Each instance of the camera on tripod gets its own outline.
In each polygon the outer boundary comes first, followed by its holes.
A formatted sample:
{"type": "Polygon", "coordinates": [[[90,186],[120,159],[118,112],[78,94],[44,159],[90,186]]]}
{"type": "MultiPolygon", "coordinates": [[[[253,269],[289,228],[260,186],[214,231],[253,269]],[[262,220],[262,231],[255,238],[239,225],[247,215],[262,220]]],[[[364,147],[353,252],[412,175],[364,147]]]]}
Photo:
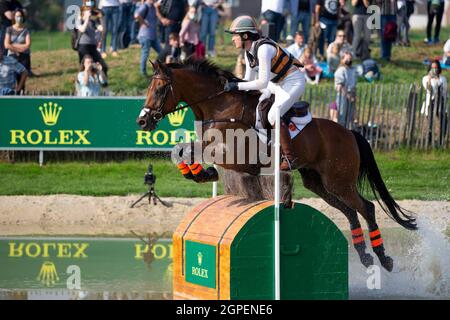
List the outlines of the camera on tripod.
{"type": "Polygon", "coordinates": [[[152,204],[157,205],[157,201],[158,201],[163,205],[167,207],[171,207],[173,205],[172,204],[164,201],[158,197],[155,190],[156,176],[153,172],[153,167],[150,163],[147,168],[147,170],[144,175],[144,184],[148,186],[148,191],[132,204],[131,207],[132,208],[143,199],[146,197],[148,197],[149,204],[154,203],[152,204]]]}

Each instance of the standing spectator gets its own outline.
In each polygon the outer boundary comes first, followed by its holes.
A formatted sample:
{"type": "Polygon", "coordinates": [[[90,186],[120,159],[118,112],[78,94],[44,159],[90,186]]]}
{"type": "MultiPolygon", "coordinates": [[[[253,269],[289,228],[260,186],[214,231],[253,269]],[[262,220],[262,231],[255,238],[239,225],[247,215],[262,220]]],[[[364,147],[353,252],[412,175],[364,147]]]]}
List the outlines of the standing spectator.
{"type": "Polygon", "coordinates": [[[120,7],[119,30],[120,40],[121,47],[125,48],[128,47],[131,36],[131,28],[134,18],[133,5],[132,0],[120,0],[120,7]]]}
{"type": "Polygon", "coordinates": [[[408,14],[407,1],[405,0],[397,0],[397,22],[398,28],[397,41],[398,45],[403,46],[409,46],[409,19],[408,14]]]}
{"type": "Polygon", "coordinates": [[[329,67],[329,72],[335,72],[340,63],[342,57],[344,53],[348,52],[352,52],[352,49],[350,45],[346,40],[345,32],[342,29],[337,32],[336,40],[334,42],[330,43],[327,49],[327,63],[329,67]]]}
{"type": "Polygon", "coordinates": [[[169,46],[162,49],[158,56],[158,60],[163,63],[175,63],[180,62],[181,50],[180,48],[179,35],[175,33],[171,33],[169,36],[169,46]]]}
{"type": "Polygon", "coordinates": [[[77,95],[82,97],[91,96],[99,96],[101,91],[101,87],[107,85],[107,78],[103,71],[100,63],[95,63],[92,57],[88,54],[84,56],[80,66],[80,71],[77,77],[77,95]]]}
{"type": "Polygon", "coordinates": [[[303,54],[304,51],[307,46],[303,33],[299,32],[298,31],[295,35],[294,43],[287,48],[287,51],[291,53],[296,59],[300,59],[300,58],[303,54]]]}
{"type": "Polygon", "coordinates": [[[182,25],[179,36],[180,38],[180,45],[182,49],[182,60],[184,60],[196,53],[196,48],[200,41],[200,34],[199,36],[200,28],[200,24],[198,23],[198,19],[195,6],[190,6],[188,12],[183,20],[182,25]]]}
{"type": "Polygon", "coordinates": [[[0,96],[5,95],[13,95],[18,94],[24,90],[27,77],[27,72],[24,66],[21,64],[14,58],[10,56],[4,56],[4,48],[0,48],[0,96]]]}
{"type": "Polygon", "coordinates": [[[4,44],[5,47],[8,51],[8,55],[13,57],[24,66],[27,70],[29,75],[31,72],[31,59],[30,52],[31,40],[30,33],[28,29],[24,27],[25,17],[22,9],[17,9],[14,13],[13,21],[13,25],[7,28],[6,33],[4,44]]]}
{"type": "MultiPolygon", "coordinates": [[[[4,40],[6,32],[6,28],[12,25],[13,23],[14,12],[18,9],[22,9],[23,11],[23,8],[20,2],[16,0],[0,0],[0,49],[5,47],[4,46],[4,40]]],[[[3,50],[4,54],[8,54],[6,50],[3,50]]]]}
{"type": "Polygon", "coordinates": [[[187,0],[159,0],[156,4],[156,13],[162,24],[164,28],[164,36],[163,36],[166,46],[168,46],[169,38],[170,33],[179,33],[181,29],[181,24],[186,14],[188,9],[188,5],[187,0]]]}
{"type": "Polygon", "coordinates": [[[338,19],[338,12],[341,5],[344,6],[344,0],[318,0],[315,9],[315,25],[318,29],[319,26],[322,30],[319,40],[319,51],[321,56],[324,56],[324,51],[325,39],[328,45],[334,41],[336,34],[338,19]]]}
{"type": "Polygon", "coordinates": [[[381,7],[380,13],[381,15],[380,19],[381,25],[381,58],[387,61],[391,60],[392,43],[395,42],[397,35],[397,27],[396,23],[397,5],[396,0],[377,0],[377,4],[381,7]]]}
{"type": "Polygon", "coordinates": [[[441,104],[446,105],[445,102],[447,95],[447,81],[445,77],[441,75],[442,70],[440,64],[438,60],[434,60],[430,65],[428,72],[428,74],[423,77],[422,82],[423,86],[426,91],[426,98],[422,106],[421,110],[421,114],[425,114],[427,116],[434,111],[435,109],[437,113],[441,104]],[[433,109],[429,110],[431,105],[433,109]]]}
{"type": "Polygon", "coordinates": [[[92,15],[92,11],[90,7],[82,7],[80,20],[77,27],[80,34],[79,37],[78,53],[79,59],[80,64],[86,54],[90,55],[96,63],[100,63],[105,74],[109,73],[108,72],[108,67],[106,63],[97,49],[99,43],[96,34],[97,31],[102,32],[103,30],[101,22],[101,17],[99,13],[92,15]]]}
{"type": "Polygon", "coordinates": [[[357,77],[355,69],[352,66],[352,53],[346,51],[341,60],[341,64],[335,74],[335,88],[337,92],[336,98],[336,102],[338,113],[338,123],[347,128],[351,128],[354,117],[354,105],[356,98],[356,85],[357,77]]]}
{"type": "Polygon", "coordinates": [[[346,37],[347,40],[351,45],[353,41],[353,32],[352,15],[345,5],[342,5],[338,11],[338,23],[337,27],[338,31],[340,29],[344,30],[346,37]]]}
{"type": "Polygon", "coordinates": [[[316,59],[313,54],[312,50],[309,48],[305,48],[304,52],[300,60],[304,66],[305,71],[305,75],[307,82],[311,84],[318,85],[322,71],[322,67],[321,69],[317,64],[318,63],[316,59]]]}
{"type": "Polygon", "coordinates": [[[435,43],[439,43],[439,37],[440,31],[444,10],[445,0],[427,0],[427,7],[428,19],[426,31],[427,33],[427,38],[425,39],[425,43],[430,44],[435,43]],[[432,33],[432,27],[433,21],[436,16],[436,23],[435,27],[434,40],[431,39],[432,33]]]}
{"type": "Polygon", "coordinates": [[[273,23],[275,27],[275,36],[273,40],[276,42],[278,42],[284,23],[283,8],[284,10],[284,0],[262,0],[262,4],[261,8],[262,18],[269,23],[273,23]]]}
{"type": "Polygon", "coordinates": [[[355,52],[355,57],[359,58],[363,60],[370,58],[370,53],[369,49],[370,41],[370,31],[367,25],[368,16],[367,9],[370,4],[370,0],[352,0],[352,5],[354,6],[354,10],[352,20],[354,30],[353,43],[352,41],[353,49],[354,54],[355,52]]]}
{"type": "Polygon", "coordinates": [[[101,0],[99,7],[103,11],[104,15],[104,20],[103,24],[105,28],[101,52],[102,50],[102,57],[105,58],[107,57],[106,49],[107,43],[108,33],[112,32],[111,33],[110,51],[113,57],[118,57],[117,48],[118,32],[119,28],[120,10],[120,4],[119,0],[101,0]]]}
{"type": "Polygon", "coordinates": [[[159,41],[157,37],[157,12],[155,0],[145,0],[144,4],[139,8],[135,16],[135,18],[139,21],[140,25],[138,36],[139,43],[141,44],[141,56],[140,69],[141,75],[147,76],[147,63],[151,47],[159,54],[161,50],[159,41]]]}
{"type": "Polygon", "coordinates": [[[202,0],[201,27],[201,40],[207,47],[207,55],[210,57],[216,57],[215,46],[215,39],[216,31],[219,19],[219,14],[218,7],[222,4],[223,0],[202,0]]]}
{"type": "Polygon", "coordinates": [[[298,30],[300,24],[301,24],[302,32],[304,36],[306,44],[308,42],[311,23],[311,18],[314,7],[315,0],[290,0],[291,8],[290,7],[291,13],[291,35],[294,36],[298,30]]]}
{"type": "Polygon", "coordinates": [[[140,6],[142,5],[141,0],[133,0],[132,15],[131,31],[130,38],[130,43],[131,45],[138,44],[137,35],[139,31],[139,22],[134,18],[140,6]]]}

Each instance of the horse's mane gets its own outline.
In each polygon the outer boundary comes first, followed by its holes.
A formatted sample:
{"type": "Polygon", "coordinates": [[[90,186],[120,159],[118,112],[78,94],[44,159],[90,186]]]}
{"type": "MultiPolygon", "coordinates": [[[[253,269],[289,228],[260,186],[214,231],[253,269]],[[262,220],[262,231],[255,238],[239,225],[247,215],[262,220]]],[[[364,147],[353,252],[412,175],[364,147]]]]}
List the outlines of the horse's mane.
{"type": "Polygon", "coordinates": [[[228,71],[223,70],[214,63],[206,59],[200,59],[190,58],[181,63],[171,63],[166,65],[171,69],[182,69],[194,71],[200,74],[206,75],[214,78],[221,82],[221,84],[227,82],[242,82],[243,80],[238,78],[228,71]]]}

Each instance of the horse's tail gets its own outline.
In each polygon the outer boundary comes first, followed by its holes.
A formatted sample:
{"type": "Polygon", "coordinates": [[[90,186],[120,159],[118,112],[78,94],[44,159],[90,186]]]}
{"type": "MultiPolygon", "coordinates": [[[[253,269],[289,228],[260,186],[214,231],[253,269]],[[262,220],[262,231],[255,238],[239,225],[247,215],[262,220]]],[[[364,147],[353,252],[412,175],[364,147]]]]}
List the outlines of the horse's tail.
{"type": "Polygon", "coordinates": [[[374,157],[370,144],[367,141],[362,135],[357,132],[352,130],[352,132],[356,140],[359,149],[360,157],[360,170],[358,180],[359,187],[363,187],[365,181],[368,181],[370,187],[376,199],[386,214],[406,229],[413,230],[417,229],[417,226],[413,217],[407,213],[408,211],[400,207],[392,197],[387,188],[382,178],[374,157]]]}

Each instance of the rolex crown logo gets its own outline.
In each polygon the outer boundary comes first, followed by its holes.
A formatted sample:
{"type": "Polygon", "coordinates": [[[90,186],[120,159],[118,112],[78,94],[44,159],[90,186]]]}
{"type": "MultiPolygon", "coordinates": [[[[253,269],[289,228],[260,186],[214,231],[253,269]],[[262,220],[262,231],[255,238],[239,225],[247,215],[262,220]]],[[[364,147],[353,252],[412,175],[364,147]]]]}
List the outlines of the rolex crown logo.
{"type": "Polygon", "coordinates": [[[177,126],[181,126],[184,120],[187,110],[185,107],[184,109],[180,109],[168,115],[169,121],[171,125],[177,127],[177,126]]]}
{"type": "Polygon", "coordinates": [[[60,106],[56,103],[48,102],[50,103],[44,103],[43,106],[40,106],[39,109],[41,113],[44,123],[49,126],[53,126],[57,123],[60,113],[62,109],[62,106],[60,106]]]}
{"type": "Polygon", "coordinates": [[[56,268],[53,262],[52,262],[47,261],[42,264],[37,280],[39,281],[46,286],[49,287],[55,284],[59,279],[56,269],[56,268]]]}
{"type": "Polygon", "coordinates": [[[198,265],[200,266],[202,265],[202,261],[203,255],[201,252],[198,252],[197,256],[198,260],[198,265]]]}

